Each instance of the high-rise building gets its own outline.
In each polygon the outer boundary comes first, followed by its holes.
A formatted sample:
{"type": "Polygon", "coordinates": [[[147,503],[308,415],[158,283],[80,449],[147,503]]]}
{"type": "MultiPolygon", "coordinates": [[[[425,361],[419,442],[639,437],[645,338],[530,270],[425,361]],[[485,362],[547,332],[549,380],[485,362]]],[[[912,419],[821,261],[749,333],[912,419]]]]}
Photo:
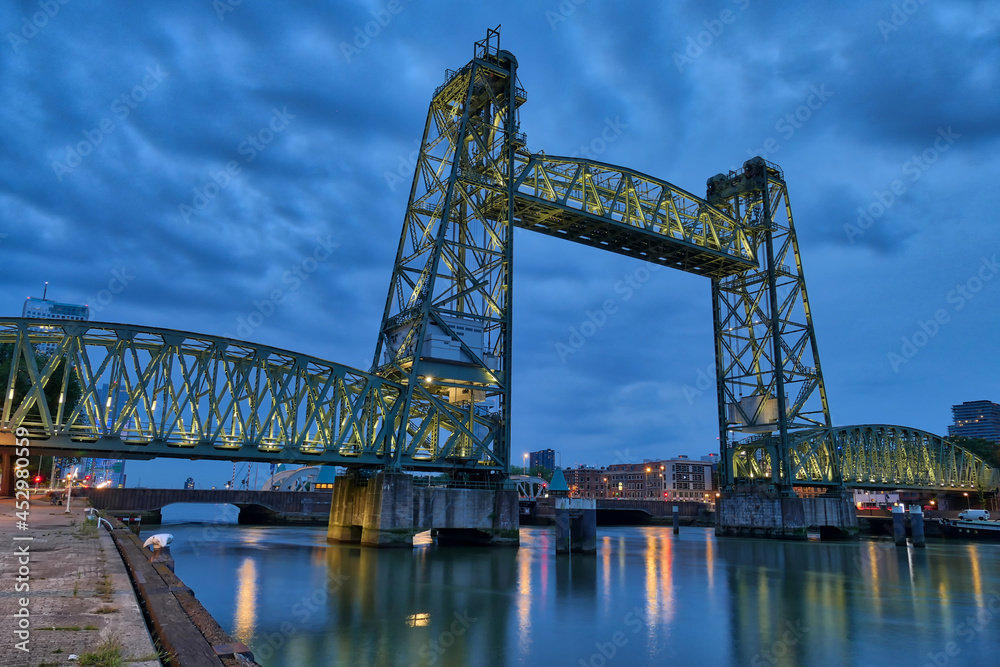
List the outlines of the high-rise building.
{"type": "MultiPolygon", "coordinates": [[[[45,298],[47,294],[47,283],[46,290],[41,298],[37,297],[29,297],[25,300],[22,311],[22,317],[29,318],[61,320],[89,320],[90,310],[87,305],[72,304],[56,302],[45,298]]],[[[55,343],[43,343],[34,347],[39,352],[48,355],[55,351],[55,343]]]]}
{"type": "Polygon", "coordinates": [[[987,400],[968,401],[961,404],[952,406],[954,424],[948,426],[948,436],[958,436],[972,438],[981,438],[1000,443],[1000,405],[987,400]]]}
{"type": "Polygon", "coordinates": [[[556,452],[551,449],[547,449],[529,453],[529,469],[537,467],[545,468],[550,471],[554,471],[556,467],[556,452]]]}

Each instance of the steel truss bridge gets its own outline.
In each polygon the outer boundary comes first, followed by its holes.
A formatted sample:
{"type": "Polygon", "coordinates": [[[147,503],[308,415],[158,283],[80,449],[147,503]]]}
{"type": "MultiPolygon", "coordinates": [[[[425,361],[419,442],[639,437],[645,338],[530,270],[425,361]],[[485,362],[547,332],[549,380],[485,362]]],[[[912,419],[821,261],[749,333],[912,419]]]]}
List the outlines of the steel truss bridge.
{"type": "Polygon", "coordinates": [[[940,489],[997,488],[997,473],[973,455],[933,434],[898,426],[832,426],[787,187],[780,168],[757,157],[738,170],[710,178],[704,199],[655,177],[610,164],[527,151],[517,112],[528,97],[517,79],[517,59],[499,48],[499,30],[491,30],[464,67],[447,73],[430,104],[371,368],[365,371],[292,352],[219,337],[130,325],[12,318],[0,321],[0,368],[5,368],[0,445],[14,445],[15,433],[28,433],[34,453],[105,455],[109,457],[169,457],[332,464],[367,469],[443,471],[473,480],[494,481],[506,479],[510,465],[511,318],[514,226],[701,275],[711,280],[723,482],[730,491],[749,484],[792,495],[795,486],[940,489]]]}

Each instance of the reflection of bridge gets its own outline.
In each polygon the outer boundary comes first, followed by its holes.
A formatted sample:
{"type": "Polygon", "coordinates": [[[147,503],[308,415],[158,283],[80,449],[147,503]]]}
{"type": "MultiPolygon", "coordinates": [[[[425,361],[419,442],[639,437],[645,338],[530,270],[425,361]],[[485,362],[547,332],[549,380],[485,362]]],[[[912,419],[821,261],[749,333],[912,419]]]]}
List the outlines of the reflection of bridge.
{"type": "Polygon", "coordinates": [[[526,151],[517,111],[527,97],[517,78],[517,59],[499,48],[499,33],[491,30],[467,65],[449,73],[431,101],[371,369],[365,371],[266,346],[203,335],[126,325],[10,319],[0,322],[0,339],[11,361],[0,417],[0,445],[13,445],[15,428],[34,439],[32,452],[99,453],[115,457],[174,457],[332,464],[397,474],[407,470],[443,471],[466,480],[494,483],[509,471],[513,261],[512,228],[520,227],[703,276],[711,279],[723,482],[726,490],[795,496],[795,486],[952,489],[996,486],[996,474],[979,459],[934,435],[897,426],[832,427],[784,173],[759,157],[747,161],[742,169],[710,178],[704,199],[664,181],[623,167],[526,151]],[[55,353],[45,358],[34,351],[49,343],[55,353]],[[105,384],[114,389],[104,401],[98,391],[105,384]]]}

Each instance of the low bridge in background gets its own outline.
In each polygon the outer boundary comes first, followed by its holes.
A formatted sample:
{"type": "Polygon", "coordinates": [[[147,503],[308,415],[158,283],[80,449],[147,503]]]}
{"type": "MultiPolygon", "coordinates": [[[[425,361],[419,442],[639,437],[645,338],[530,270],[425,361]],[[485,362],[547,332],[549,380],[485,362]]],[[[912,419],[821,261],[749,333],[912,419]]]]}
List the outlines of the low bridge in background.
{"type": "Polygon", "coordinates": [[[143,514],[156,523],[162,508],[179,503],[217,504],[230,504],[240,508],[239,523],[283,523],[310,522],[325,523],[329,519],[332,494],[328,491],[296,492],[253,490],[184,489],[108,488],[98,489],[94,488],[79,492],[88,497],[93,507],[117,515],[143,514]]]}

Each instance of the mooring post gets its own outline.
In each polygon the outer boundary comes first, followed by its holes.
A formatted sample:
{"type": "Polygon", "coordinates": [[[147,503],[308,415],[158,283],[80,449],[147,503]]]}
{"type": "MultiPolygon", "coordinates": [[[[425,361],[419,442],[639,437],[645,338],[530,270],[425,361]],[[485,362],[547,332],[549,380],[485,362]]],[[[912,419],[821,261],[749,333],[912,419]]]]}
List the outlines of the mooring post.
{"type": "Polygon", "coordinates": [[[915,547],[925,547],[924,519],[922,507],[919,505],[910,505],[909,510],[911,530],[912,532],[912,542],[915,547]]]}
{"type": "Polygon", "coordinates": [[[893,538],[896,546],[906,546],[906,532],[904,522],[904,506],[901,504],[897,504],[892,507],[893,538]]]}
{"type": "Polygon", "coordinates": [[[672,518],[673,534],[679,534],[680,521],[679,520],[679,506],[673,504],[672,509],[672,518]]]}

